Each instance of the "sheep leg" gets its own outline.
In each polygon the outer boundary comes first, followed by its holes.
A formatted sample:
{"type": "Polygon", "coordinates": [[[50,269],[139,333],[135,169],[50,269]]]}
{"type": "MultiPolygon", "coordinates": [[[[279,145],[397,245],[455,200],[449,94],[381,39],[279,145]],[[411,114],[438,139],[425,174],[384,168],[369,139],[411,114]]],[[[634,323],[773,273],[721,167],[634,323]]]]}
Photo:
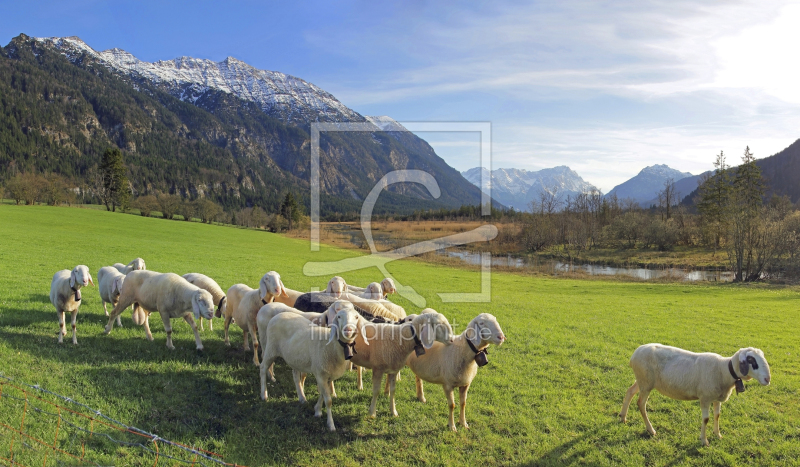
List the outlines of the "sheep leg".
{"type": "Polygon", "coordinates": [[[162,320],[164,324],[165,331],[167,336],[166,341],[166,347],[171,350],[174,350],[175,348],[172,342],[172,328],[170,318],[166,313],[161,313],[162,320]]]}
{"type": "Polygon", "coordinates": [[[114,307],[111,312],[108,316],[109,320],[105,328],[104,333],[109,334],[113,328],[113,324],[117,317],[121,315],[123,311],[127,309],[133,302],[126,302],[120,299],[114,307]]]}
{"type": "Polygon", "coordinates": [[[397,373],[392,374],[387,374],[387,382],[389,386],[390,410],[393,416],[397,418],[398,414],[395,404],[395,386],[397,373]]]}
{"type": "Polygon", "coordinates": [[[200,337],[199,332],[195,323],[193,316],[191,314],[187,314],[182,318],[189,324],[192,329],[194,333],[196,344],[196,350],[201,351],[204,349],[200,337]]]}
{"type": "Polygon", "coordinates": [[[363,367],[359,366],[355,366],[355,367],[357,371],[357,389],[359,390],[363,390],[363,367]]]}
{"type": "Polygon", "coordinates": [[[144,326],[146,334],[146,338],[150,341],[153,341],[154,339],[151,332],[149,325],[149,313],[145,312],[145,317],[144,326]]]}
{"type": "Polygon", "coordinates": [[[621,411],[619,415],[621,422],[625,423],[627,420],[627,414],[629,406],[635,394],[639,392],[638,380],[627,390],[624,400],[621,411]]]}
{"type": "Polygon", "coordinates": [[[720,432],[719,421],[721,409],[721,402],[715,400],[714,405],[714,417],[715,415],[714,424],[714,432],[720,440],[722,436],[720,432]]]}
{"type": "Polygon", "coordinates": [[[390,393],[390,385],[389,376],[387,373],[387,376],[384,387],[384,395],[389,395],[390,393]]]}
{"type": "Polygon", "coordinates": [[[334,385],[333,380],[331,380],[329,386],[329,392],[332,398],[337,398],[337,397],[334,385]]]}
{"type": "Polygon", "coordinates": [[[383,376],[383,372],[375,368],[374,368],[372,372],[373,392],[373,396],[371,404],[369,410],[369,415],[372,419],[376,417],[376,406],[378,397],[380,393],[383,376]]]}
{"type": "MultiPolygon", "coordinates": [[[[118,327],[122,327],[121,318],[121,313],[117,318],[116,320],[117,324],[118,327]]],[[[109,315],[107,310],[106,309],[106,302],[103,302],[103,305],[106,316],[108,316],[109,315]]],[[[112,303],[113,307],[114,305],[115,307],[118,302],[118,299],[117,301],[112,303]]]]}
{"type": "Polygon", "coordinates": [[[423,382],[424,381],[418,377],[420,376],[416,376],[416,391],[417,397],[420,402],[425,403],[426,401],[424,394],[423,382]]]}
{"type": "Polygon", "coordinates": [[[705,446],[709,445],[708,441],[706,437],[706,429],[709,419],[709,410],[710,402],[702,400],[700,401],[702,416],[702,420],[700,436],[700,440],[705,446]]]}
{"type": "Polygon", "coordinates": [[[107,310],[106,303],[108,302],[102,301],[103,306],[104,310],[106,316],[110,315],[109,314],[107,310]]]}
{"type": "Polygon", "coordinates": [[[323,378],[322,375],[316,375],[317,380],[320,393],[320,400],[324,399],[325,404],[327,409],[327,425],[330,431],[336,431],[332,416],[332,399],[328,389],[329,384],[333,381],[327,378],[323,378]]]}
{"type": "Polygon", "coordinates": [[[250,349],[248,342],[248,331],[244,330],[243,331],[243,350],[245,351],[249,351],[250,349]]]}
{"type": "MultiPolygon", "coordinates": [[[[209,330],[212,331],[213,331],[213,319],[210,319],[208,320],[209,324],[209,330]]],[[[202,320],[202,318],[200,319],[202,320]]],[[[200,322],[202,323],[202,321],[200,322]]]]}
{"type": "Polygon", "coordinates": [[[201,316],[200,318],[200,330],[203,331],[204,331],[204,320],[201,316]]]}
{"type": "MultiPolygon", "coordinates": [[[[307,400],[306,397],[306,393],[304,387],[306,383],[306,375],[296,370],[292,370],[292,377],[294,380],[294,387],[297,391],[297,399],[301,404],[305,404],[307,400]]],[[[264,365],[263,361],[261,364],[264,365]]]]}
{"type": "Polygon", "coordinates": [[[466,420],[466,408],[467,394],[469,389],[469,385],[459,387],[460,405],[460,410],[459,421],[461,425],[465,428],[470,428],[466,420]]]}
{"type": "Polygon", "coordinates": [[[77,340],[76,325],[78,310],[76,310],[71,312],[72,337],[73,343],[75,345],[77,345],[77,340]]]}
{"type": "Polygon", "coordinates": [[[448,402],[449,412],[449,428],[453,431],[457,431],[454,421],[454,415],[455,403],[453,393],[454,388],[444,385],[443,388],[448,402]]]}
{"type": "Polygon", "coordinates": [[[224,343],[226,346],[230,346],[229,335],[229,328],[231,321],[232,318],[232,314],[226,314],[224,321],[224,343]]]}
{"type": "Polygon", "coordinates": [[[61,311],[57,313],[59,322],[58,342],[59,344],[63,343],[63,337],[66,333],[65,322],[65,312],[61,311]]]}
{"type": "Polygon", "coordinates": [[[638,400],[638,406],[641,414],[642,414],[647,430],[651,435],[655,435],[656,433],[651,424],[646,411],[646,404],[651,390],[641,390],[638,400]]]}

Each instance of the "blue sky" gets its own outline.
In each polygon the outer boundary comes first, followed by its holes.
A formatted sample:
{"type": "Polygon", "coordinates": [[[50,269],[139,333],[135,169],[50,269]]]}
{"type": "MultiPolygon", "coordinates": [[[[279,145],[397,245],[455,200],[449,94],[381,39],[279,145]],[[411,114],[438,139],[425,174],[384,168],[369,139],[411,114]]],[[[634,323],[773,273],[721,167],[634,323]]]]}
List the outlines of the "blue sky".
{"type": "MultiPolygon", "coordinates": [[[[543,168],[566,164],[606,192],[646,166],[663,163],[694,174],[710,169],[715,154],[723,149],[735,165],[747,144],[759,158],[774,154],[800,137],[800,69],[795,63],[800,36],[800,3],[779,1],[485,2],[450,4],[442,2],[217,2],[102,2],[101,1],[17,2],[4,6],[0,26],[0,41],[4,44],[21,32],[33,36],[78,36],[98,51],[117,46],[148,62],[188,55],[220,61],[230,55],[259,68],[296,75],[329,91],[348,106],[365,115],[388,115],[400,121],[488,121],[492,123],[493,167],[543,168]]],[[[427,134],[423,135],[450,164],[463,171],[479,164],[475,134],[427,134]]]]}

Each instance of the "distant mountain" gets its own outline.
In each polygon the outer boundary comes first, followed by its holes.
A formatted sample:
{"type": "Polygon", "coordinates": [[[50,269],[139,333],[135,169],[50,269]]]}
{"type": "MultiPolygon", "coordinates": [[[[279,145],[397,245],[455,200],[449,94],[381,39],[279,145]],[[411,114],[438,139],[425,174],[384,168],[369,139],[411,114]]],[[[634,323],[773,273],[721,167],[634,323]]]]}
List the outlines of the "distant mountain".
{"type": "MultiPolygon", "coordinates": [[[[537,171],[528,171],[523,169],[503,168],[492,171],[482,167],[476,167],[461,173],[465,178],[474,185],[480,187],[483,175],[489,182],[492,198],[505,205],[521,211],[529,211],[531,201],[539,200],[539,195],[545,190],[556,193],[563,201],[568,196],[574,197],[579,194],[598,190],[595,186],[583,180],[577,173],[565,165],[537,171]]],[[[489,193],[488,189],[483,190],[489,193]]]]}
{"type": "MultiPolygon", "coordinates": [[[[800,203],[800,138],[785,149],[774,155],[756,160],[756,164],[761,168],[762,175],[766,183],[765,199],[769,199],[773,195],[788,196],[793,203],[800,203]]],[[[697,189],[696,185],[693,191],[689,192],[683,199],[683,204],[693,204],[697,189]]]]}
{"type": "Polygon", "coordinates": [[[678,171],[662,164],[650,166],[643,169],[634,177],[615,187],[605,195],[607,198],[615,195],[620,200],[627,199],[631,199],[639,203],[644,207],[649,207],[652,200],[657,199],[658,192],[662,190],[665,182],[671,179],[676,183],[688,177],[694,177],[691,173],[678,171]]]}
{"type": "Polygon", "coordinates": [[[346,107],[329,93],[302,79],[276,72],[258,70],[232,57],[220,62],[185,57],[149,64],[120,49],[97,52],[76,37],[35,39],[20,34],[0,51],[0,181],[12,170],[60,173],[76,180],[85,180],[107,146],[121,148],[135,194],[169,192],[192,198],[209,197],[229,209],[257,205],[274,212],[283,195],[291,189],[307,207],[310,194],[310,122],[374,122],[376,132],[324,132],[320,138],[321,213],[359,212],[361,201],[387,172],[400,169],[421,169],[433,175],[441,187],[441,197],[435,200],[419,183],[394,184],[380,198],[375,213],[410,212],[416,209],[456,208],[464,204],[478,205],[481,192],[438,156],[429,144],[387,117],[365,117],[346,107]]]}

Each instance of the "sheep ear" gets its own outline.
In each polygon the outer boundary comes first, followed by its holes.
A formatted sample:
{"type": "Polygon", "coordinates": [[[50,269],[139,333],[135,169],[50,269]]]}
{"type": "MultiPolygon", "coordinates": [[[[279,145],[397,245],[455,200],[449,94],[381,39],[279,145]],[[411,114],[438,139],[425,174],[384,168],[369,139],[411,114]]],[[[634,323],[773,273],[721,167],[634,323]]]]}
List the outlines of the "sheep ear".
{"type": "Polygon", "coordinates": [[[435,334],[435,330],[434,332],[431,324],[423,324],[420,334],[420,340],[422,344],[425,349],[429,349],[433,346],[435,334]]]}
{"type": "Polygon", "coordinates": [[[193,313],[195,317],[196,318],[200,318],[200,311],[198,302],[197,298],[198,294],[194,294],[192,298],[192,303],[193,313]]]}
{"type": "Polygon", "coordinates": [[[268,292],[267,290],[267,286],[265,278],[263,276],[259,282],[259,291],[261,300],[268,301],[264,299],[266,297],[268,292]]]}
{"type": "Polygon", "coordinates": [[[281,280],[279,280],[280,292],[281,295],[287,298],[289,297],[285,287],[281,280]]]}
{"type": "Polygon", "coordinates": [[[120,282],[120,277],[115,278],[112,287],[112,293],[121,293],[120,289],[121,289],[119,282],[120,282]]]}
{"type": "Polygon", "coordinates": [[[88,275],[88,279],[90,284],[93,286],[94,286],[94,285],[91,275],[88,275]]]}
{"type": "Polygon", "coordinates": [[[369,345],[368,339],[366,333],[366,326],[364,326],[362,325],[360,329],[361,334],[364,341],[366,345],[369,345]]]}
{"type": "Polygon", "coordinates": [[[75,286],[76,280],[76,276],[74,270],[71,273],[69,282],[70,286],[70,287],[74,288],[75,286]]]}
{"type": "Polygon", "coordinates": [[[330,326],[330,336],[328,341],[326,345],[327,345],[331,344],[338,335],[338,324],[334,323],[333,322],[330,326]]]}
{"type": "Polygon", "coordinates": [[[468,327],[467,338],[476,346],[480,345],[482,339],[480,335],[480,329],[477,321],[473,321],[468,327]]]}
{"type": "Polygon", "coordinates": [[[747,375],[749,371],[747,359],[747,352],[743,350],[744,351],[740,351],[739,358],[739,366],[740,372],[743,376],[747,375]]]}

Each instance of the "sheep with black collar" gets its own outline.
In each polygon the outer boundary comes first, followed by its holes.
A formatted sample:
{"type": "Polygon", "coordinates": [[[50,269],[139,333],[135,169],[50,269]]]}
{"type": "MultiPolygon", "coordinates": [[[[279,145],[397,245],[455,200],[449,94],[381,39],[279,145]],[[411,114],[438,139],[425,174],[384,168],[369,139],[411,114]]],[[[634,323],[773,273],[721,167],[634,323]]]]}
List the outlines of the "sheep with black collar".
{"type": "Polygon", "coordinates": [[[656,434],[647,416],[646,405],[650,393],[654,388],[665,396],[678,400],[699,400],[702,413],[700,440],[707,447],[706,429],[709,419],[709,406],[714,403],[714,433],[720,438],[719,422],[721,403],[727,401],[734,388],[739,392],[744,392],[743,380],[755,379],[762,385],[769,385],[771,377],[769,366],[761,350],[752,347],[739,349],[732,357],[727,358],[714,353],[694,353],[679,348],[652,343],[640,346],[632,355],[630,365],[634,372],[636,379],[635,383],[628,389],[619,415],[622,422],[626,422],[627,411],[633,396],[640,391],[638,406],[644,420],[648,432],[652,435],[656,434]]]}
{"type": "MultiPolygon", "coordinates": [[[[331,392],[333,381],[341,377],[346,371],[348,359],[353,356],[352,347],[358,333],[357,321],[360,317],[350,303],[340,301],[334,304],[335,309],[339,310],[329,328],[313,325],[306,318],[295,313],[281,313],[272,318],[268,326],[265,345],[260,368],[261,399],[268,400],[266,381],[267,368],[279,357],[283,358],[292,369],[298,398],[302,404],[306,401],[303,386],[306,374],[311,373],[315,375],[320,396],[315,408],[315,417],[321,417],[323,400],[327,408],[327,426],[330,431],[335,431],[331,408],[332,403],[331,392]]],[[[362,338],[366,338],[362,327],[362,338]]],[[[370,344],[364,339],[365,345],[370,344]]]]}
{"type": "Polygon", "coordinates": [[[57,312],[59,322],[58,343],[63,343],[63,336],[66,335],[65,320],[65,312],[71,312],[73,336],[72,334],[73,345],[77,345],[76,324],[77,315],[82,299],[80,289],[89,284],[94,285],[87,266],[83,265],[79,265],[74,267],[71,271],[66,269],[55,273],[51,282],[50,299],[57,312]]]}
{"type": "Polygon", "coordinates": [[[506,338],[496,318],[489,313],[481,313],[471,321],[463,333],[455,337],[452,345],[445,345],[437,342],[422,355],[410,354],[405,362],[416,375],[417,398],[421,402],[426,402],[423,386],[423,381],[442,385],[449,404],[449,428],[455,432],[454,413],[455,404],[453,394],[454,389],[458,387],[460,399],[460,410],[459,421],[464,428],[469,428],[465,417],[467,393],[472,382],[478,371],[478,367],[488,364],[488,348],[489,344],[502,345],[506,338]]]}

